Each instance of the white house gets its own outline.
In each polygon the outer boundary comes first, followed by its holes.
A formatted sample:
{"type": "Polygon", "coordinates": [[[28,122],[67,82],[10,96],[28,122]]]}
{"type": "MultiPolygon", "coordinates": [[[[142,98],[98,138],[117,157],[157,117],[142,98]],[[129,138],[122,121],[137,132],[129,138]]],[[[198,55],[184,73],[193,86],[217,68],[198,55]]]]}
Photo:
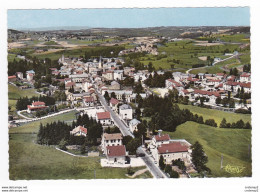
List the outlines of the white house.
{"type": "Polygon", "coordinates": [[[123,79],[123,75],[124,71],[122,70],[114,70],[114,79],[117,80],[122,80],[123,79]]]}
{"type": "Polygon", "coordinates": [[[152,145],[153,145],[157,148],[159,146],[163,144],[169,144],[170,140],[170,138],[168,134],[161,135],[161,130],[158,131],[159,133],[160,134],[153,136],[152,141],[152,145]]]}
{"type": "Polygon", "coordinates": [[[246,83],[251,82],[251,74],[249,73],[242,73],[240,76],[240,82],[246,83]]]}
{"type": "Polygon", "coordinates": [[[157,148],[158,154],[157,152],[157,157],[155,157],[156,161],[159,161],[161,155],[162,155],[166,164],[171,164],[173,160],[181,159],[182,160],[190,160],[190,158],[189,147],[182,142],[172,142],[174,143],[163,144],[157,148]]]}
{"type": "Polygon", "coordinates": [[[119,145],[117,146],[107,146],[106,150],[106,154],[105,152],[107,159],[108,163],[115,164],[120,164],[124,165],[126,161],[126,159],[125,159],[127,154],[126,151],[126,149],[124,145],[119,145]]]}
{"type": "Polygon", "coordinates": [[[123,137],[121,133],[116,133],[112,134],[104,133],[102,137],[101,146],[103,151],[104,150],[106,152],[105,150],[107,146],[115,146],[122,145],[122,141],[123,137]]]}
{"type": "Polygon", "coordinates": [[[32,81],[35,74],[36,73],[32,70],[28,71],[26,71],[26,76],[28,81],[32,81]]]}
{"type": "Polygon", "coordinates": [[[87,128],[84,128],[84,126],[80,126],[76,127],[71,131],[70,132],[71,135],[78,136],[82,136],[86,137],[87,135],[87,128]]]}
{"type": "Polygon", "coordinates": [[[43,102],[38,102],[40,101],[36,102],[33,102],[32,105],[27,105],[27,112],[30,113],[33,111],[34,111],[42,110],[47,108],[49,107],[44,105],[46,104],[43,102]]]}
{"type": "Polygon", "coordinates": [[[84,96],[83,102],[85,106],[89,107],[93,107],[94,105],[94,98],[91,96],[86,96],[85,98],[84,96]]]}
{"type": "Polygon", "coordinates": [[[102,124],[103,125],[111,125],[113,123],[111,119],[110,112],[106,111],[108,112],[100,112],[96,113],[96,120],[102,124]]]}
{"type": "Polygon", "coordinates": [[[113,98],[111,98],[110,103],[111,104],[109,104],[111,108],[115,111],[117,111],[117,106],[119,102],[117,99],[113,98]]]}
{"type": "Polygon", "coordinates": [[[133,110],[131,106],[126,104],[124,104],[120,106],[119,109],[119,115],[121,118],[122,119],[127,120],[131,120],[133,117],[133,110]]]}
{"type": "Polygon", "coordinates": [[[129,123],[129,127],[131,132],[138,131],[137,127],[139,123],[140,125],[141,122],[140,121],[136,119],[132,119],[129,123]]]}

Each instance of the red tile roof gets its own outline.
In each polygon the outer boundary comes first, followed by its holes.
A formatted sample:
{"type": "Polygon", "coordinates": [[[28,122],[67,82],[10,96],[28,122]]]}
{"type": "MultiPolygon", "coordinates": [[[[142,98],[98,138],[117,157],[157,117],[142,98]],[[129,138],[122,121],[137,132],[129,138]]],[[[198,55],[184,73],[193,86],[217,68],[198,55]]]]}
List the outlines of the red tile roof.
{"type": "Polygon", "coordinates": [[[159,154],[168,153],[186,152],[188,151],[188,147],[182,144],[180,143],[182,142],[173,142],[175,143],[163,144],[162,145],[158,147],[158,152],[159,154]]]}
{"type": "Polygon", "coordinates": [[[75,82],[67,82],[65,86],[66,87],[70,87],[75,86],[75,82]]]}
{"type": "Polygon", "coordinates": [[[124,156],[126,155],[126,150],[124,145],[120,145],[116,146],[107,146],[107,156],[109,157],[124,156]]]}
{"type": "Polygon", "coordinates": [[[110,103],[113,105],[115,105],[119,103],[119,101],[117,99],[113,98],[111,98],[110,103]]]}
{"type": "Polygon", "coordinates": [[[87,128],[81,127],[83,126],[78,126],[80,130],[86,134],[87,134],[87,128]]]}
{"type": "Polygon", "coordinates": [[[45,102],[36,101],[38,102],[33,102],[32,105],[34,106],[45,105],[45,102]]]}
{"type": "Polygon", "coordinates": [[[30,105],[27,105],[27,108],[31,110],[35,109],[39,109],[48,108],[48,106],[36,106],[34,107],[30,105]]]}
{"type": "Polygon", "coordinates": [[[216,76],[224,76],[224,73],[217,73],[216,76]]]}
{"type": "Polygon", "coordinates": [[[243,73],[243,75],[242,73],[240,77],[250,77],[252,75],[249,73],[243,73]]]}
{"type": "Polygon", "coordinates": [[[91,96],[87,97],[84,97],[85,102],[94,102],[94,98],[91,96]]]}
{"type": "Polygon", "coordinates": [[[8,79],[12,79],[17,77],[16,76],[8,76],[8,79]]]}
{"type": "Polygon", "coordinates": [[[110,112],[106,111],[108,112],[101,112],[97,113],[97,119],[99,120],[106,119],[110,119],[110,112]]]}
{"type": "Polygon", "coordinates": [[[164,134],[166,135],[160,135],[162,136],[156,135],[155,136],[155,140],[158,141],[166,141],[170,140],[170,138],[168,134],[164,134]]]}

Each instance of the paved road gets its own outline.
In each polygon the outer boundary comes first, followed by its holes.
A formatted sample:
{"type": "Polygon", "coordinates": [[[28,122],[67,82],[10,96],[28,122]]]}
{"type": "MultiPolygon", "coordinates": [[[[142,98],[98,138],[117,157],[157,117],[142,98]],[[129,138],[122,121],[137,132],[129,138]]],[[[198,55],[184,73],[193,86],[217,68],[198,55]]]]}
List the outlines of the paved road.
{"type": "Polygon", "coordinates": [[[144,149],[141,147],[140,146],[137,150],[138,153],[143,153],[146,155],[143,157],[142,158],[152,174],[155,178],[167,178],[167,177],[160,169],[156,164],[155,166],[153,159],[151,159],[144,149]]]}
{"type": "Polygon", "coordinates": [[[108,106],[105,100],[104,96],[103,96],[99,93],[98,93],[96,89],[96,92],[99,98],[99,100],[106,110],[107,111],[109,111],[114,122],[116,126],[118,126],[122,134],[125,136],[129,135],[134,138],[134,136],[130,131],[128,127],[128,126],[125,125],[118,116],[111,108],[111,107],[108,106]]]}
{"type": "MultiPolygon", "coordinates": [[[[130,132],[128,127],[122,122],[118,116],[107,104],[104,97],[100,94],[99,94],[96,89],[96,92],[102,105],[103,105],[105,109],[111,113],[111,116],[116,125],[118,126],[124,136],[130,135],[130,136],[134,138],[134,135],[130,132]]],[[[145,156],[141,158],[143,159],[146,165],[152,174],[155,178],[167,178],[167,177],[159,168],[144,150],[142,147],[138,147],[137,152],[146,154],[145,155],[145,156]]]]}

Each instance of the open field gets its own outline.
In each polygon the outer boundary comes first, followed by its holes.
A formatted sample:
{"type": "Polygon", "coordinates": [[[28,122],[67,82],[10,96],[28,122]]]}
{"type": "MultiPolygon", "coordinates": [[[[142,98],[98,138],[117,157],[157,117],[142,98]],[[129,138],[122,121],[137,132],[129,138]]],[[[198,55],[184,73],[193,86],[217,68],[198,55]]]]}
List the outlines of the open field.
{"type": "MultiPolygon", "coordinates": [[[[149,62],[152,62],[154,67],[158,70],[160,66],[163,69],[169,69],[173,63],[175,68],[181,68],[188,69],[192,68],[192,65],[197,64],[201,64],[208,65],[209,61],[205,60],[205,57],[209,56],[212,58],[216,57],[225,58],[224,53],[225,50],[229,50],[232,54],[235,50],[239,50],[239,44],[220,44],[214,43],[210,46],[204,46],[196,45],[197,42],[192,40],[181,40],[183,41],[165,43],[165,46],[158,46],[158,53],[168,55],[165,58],[157,59],[157,56],[149,55],[144,56],[146,57],[141,57],[140,60],[144,65],[148,65],[149,62]]],[[[220,72],[223,70],[217,69],[219,68],[214,66],[207,69],[216,67],[210,71],[215,71],[220,72]]],[[[240,51],[243,52],[243,50],[240,51]]]]}
{"type": "MultiPolygon", "coordinates": [[[[110,179],[129,178],[124,174],[128,173],[126,168],[102,168],[100,164],[100,157],[74,157],[66,154],[57,150],[53,147],[46,146],[42,146],[34,143],[36,139],[36,134],[10,134],[9,145],[9,160],[10,166],[9,171],[11,180],[29,180],[60,179],[110,179]]],[[[152,176],[144,172],[140,177],[150,178],[152,176]]],[[[134,172],[135,171],[145,168],[143,167],[134,168],[134,172]]]]}
{"type": "Polygon", "coordinates": [[[18,87],[8,84],[8,98],[11,100],[16,100],[20,98],[21,97],[26,97],[39,96],[39,94],[35,93],[35,89],[23,89],[23,90],[18,88],[18,87]]]}
{"type": "Polygon", "coordinates": [[[40,123],[42,123],[44,125],[48,123],[50,123],[56,121],[65,121],[74,120],[76,119],[75,115],[75,111],[71,111],[71,112],[63,114],[48,118],[37,121],[32,122],[22,125],[18,127],[9,129],[9,133],[37,133],[39,129],[40,123]]]}
{"type": "Polygon", "coordinates": [[[202,145],[208,158],[207,166],[211,169],[212,173],[211,177],[244,177],[252,175],[251,158],[250,154],[248,150],[251,145],[251,130],[235,129],[228,129],[216,128],[205,125],[200,124],[193,122],[187,122],[177,127],[176,132],[167,132],[171,137],[173,139],[185,139],[193,145],[197,140],[202,145]],[[238,167],[243,169],[241,173],[232,172],[230,173],[224,169],[220,169],[221,154],[223,157],[223,165],[224,167],[228,165],[238,167]]]}
{"type": "Polygon", "coordinates": [[[227,122],[233,123],[231,122],[236,122],[241,119],[245,122],[250,122],[251,124],[251,115],[249,114],[242,114],[232,113],[216,110],[212,109],[202,108],[201,107],[188,105],[178,104],[181,109],[189,109],[192,113],[197,114],[203,116],[203,118],[204,120],[209,119],[215,119],[215,120],[218,125],[219,126],[223,118],[226,118],[227,122]]]}

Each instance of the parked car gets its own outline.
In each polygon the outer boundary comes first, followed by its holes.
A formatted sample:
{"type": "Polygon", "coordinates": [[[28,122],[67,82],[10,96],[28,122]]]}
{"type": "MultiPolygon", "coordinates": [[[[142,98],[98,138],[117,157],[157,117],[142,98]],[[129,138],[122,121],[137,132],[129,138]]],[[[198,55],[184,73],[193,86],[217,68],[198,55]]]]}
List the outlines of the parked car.
{"type": "Polygon", "coordinates": [[[143,153],[138,153],[137,152],[136,157],[144,157],[146,155],[143,153]]]}

